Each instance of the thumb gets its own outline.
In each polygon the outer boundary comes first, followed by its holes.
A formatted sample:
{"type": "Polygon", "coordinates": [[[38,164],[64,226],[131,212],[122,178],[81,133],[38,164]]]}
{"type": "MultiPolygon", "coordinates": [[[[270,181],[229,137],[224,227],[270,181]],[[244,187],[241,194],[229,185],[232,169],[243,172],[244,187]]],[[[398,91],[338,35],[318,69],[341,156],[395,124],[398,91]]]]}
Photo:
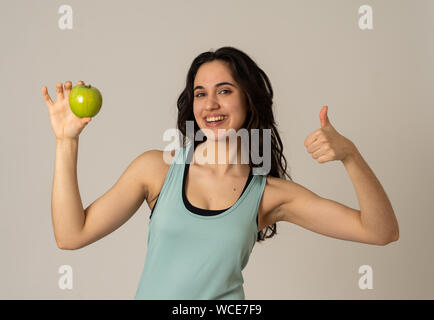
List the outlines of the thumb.
{"type": "Polygon", "coordinates": [[[330,122],[327,114],[328,110],[328,106],[323,106],[323,107],[320,112],[320,116],[321,128],[325,128],[326,126],[330,126],[331,124],[330,122]]]}
{"type": "Polygon", "coordinates": [[[85,125],[89,123],[92,119],[93,118],[88,117],[86,118],[84,118],[81,120],[82,124],[86,124],[85,125]]]}

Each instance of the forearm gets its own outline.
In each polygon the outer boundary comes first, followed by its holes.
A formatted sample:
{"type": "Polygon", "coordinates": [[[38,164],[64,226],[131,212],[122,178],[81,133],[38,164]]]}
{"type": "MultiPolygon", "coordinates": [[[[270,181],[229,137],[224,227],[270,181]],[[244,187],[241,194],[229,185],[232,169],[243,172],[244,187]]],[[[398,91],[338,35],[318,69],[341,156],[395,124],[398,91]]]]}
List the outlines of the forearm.
{"type": "Polygon", "coordinates": [[[79,191],[77,175],[78,139],[78,137],[75,141],[70,139],[56,141],[56,152],[55,167],[52,191],[52,219],[56,240],[59,247],[68,247],[74,240],[76,236],[81,232],[85,217],[81,199],[79,191]]]}
{"type": "Polygon", "coordinates": [[[399,226],[391,204],[383,188],[373,172],[363,158],[355,146],[353,151],[342,161],[355,188],[360,207],[362,224],[374,234],[378,235],[379,239],[382,239],[386,241],[397,240],[399,236],[399,226]]]}

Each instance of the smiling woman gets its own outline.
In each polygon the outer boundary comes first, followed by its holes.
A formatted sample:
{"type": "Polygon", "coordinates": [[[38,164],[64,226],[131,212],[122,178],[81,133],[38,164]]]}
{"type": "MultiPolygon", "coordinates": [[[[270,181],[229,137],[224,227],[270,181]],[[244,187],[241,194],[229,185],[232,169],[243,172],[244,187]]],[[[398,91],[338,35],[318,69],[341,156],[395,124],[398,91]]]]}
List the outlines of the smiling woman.
{"type": "Polygon", "coordinates": [[[232,47],[223,47],[214,52],[204,52],[194,59],[187,74],[186,85],[177,102],[178,113],[177,126],[182,135],[182,147],[168,152],[173,156],[171,163],[166,163],[167,151],[150,150],[135,158],[112,188],[83,210],[76,173],[79,134],[90,119],[78,119],[69,109],[68,98],[73,84],[57,85],[57,102],[53,103],[44,85],[42,91],[56,138],[56,158],[52,197],[52,215],[57,245],[63,249],[78,249],[96,241],[116,230],[134,214],[146,199],[151,210],[147,249],[145,263],[135,299],[244,299],[242,271],[246,266],[255,243],[276,235],[276,222],[281,221],[291,222],[312,231],[336,238],[378,245],[384,245],[399,238],[398,225],[391,206],[380,184],[353,144],[335,130],[328,118],[326,107],[320,112],[321,128],[309,135],[305,142],[308,151],[320,162],[342,160],[356,188],[362,210],[356,210],[331,200],[323,198],[293,181],[286,171],[287,165],[283,152],[283,145],[276,127],[272,108],[273,92],[269,79],[253,60],[241,51],[232,47]],[[241,161],[242,151],[237,141],[236,155],[225,153],[224,162],[220,162],[220,150],[228,147],[227,141],[230,137],[220,133],[220,129],[248,132],[248,137],[258,136],[259,140],[251,138],[247,162],[241,161]],[[271,162],[263,174],[255,152],[270,153],[271,162]],[[203,131],[203,140],[187,141],[192,122],[195,136],[203,131]],[[200,154],[219,158],[217,162],[200,163],[200,154]],[[270,140],[265,136],[265,132],[270,132],[270,140]]]}
{"type": "MultiPolygon", "coordinates": [[[[213,52],[204,52],[194,59],[187,75],[185,88],[178,99],[178,115],[177,126],[183,136],[183,145],[186,146],[186,121],[194,121],[194,137],[201,128],[227,129],[232,128],[236,131],[242,128],[247,129],[250,137],[253,129],[271,129],[271,166],[268,176],[283,178],[287,177],[292,180],[287,171],[287,162],[283,152],[283,145],[276,126],[272,107],[273,103],[273,92],[271,84],[266,74],[247,54],[233,47],[223,47],[213,52]],[[206,118],[222,114],[226,116],[224,120],[216,123],[208,123],[206,118]]],[[[276,224],[266,225],[266,230],[259,230],[257,238],[258,242],[273,237],[277,232],[276,224]]],[[[250,153],[249,162],[250,167],[261,166],[253,163],[250,153]]],[[[263,151],[263,140],[260,139],[258,148],[263,151]]],[[[219,137],[217,130],[215,136],[219,137]]],[[[194,147],[198,145],[197,140],[194,147]]]]}
{"type": "MultiPolygon", "coordinates": [[[[194,60],[187,75],[186,86],[178,100],[178,116],[177,125],[182,137],[182,146],[176,153],[165,177],[164,185],[155,189],[156,199],[152,208],[146,260],[135,299],[244,299],[242,270],[246,266],[255,243],[272,237],[276,232],[276,217],[265,214],[272,212],[264,197],[267,186],[267,176],[284,178],[286,171],[286,161],[283,155],[283,146],[275,125],[272,109],[273,92],[267,76],[246,54],[232,47],[223,47],[214,52],[205,52],[194,60]],[[266,174],[253,174],[261,164],[253,161],[254,153],[248,152],[248,163],[239,164],[241,153],[237,139],[236,162],[220,161],[220,149],[228,151],[227,136],[220,133],[225,130],[242,131],[247,131],[247,137],[255,136],[253,130],[271,130],[271,167],[266,174]],[[204,141],[187,141],[187,122],[194,122],[193,138],[202,130],[204,141]],[[201,154],[214,154],[219,161],[200,163],[201,154]],[[263,229],[272,231],[269,236],[263,229]]],[[[266,140],[259,135],[257,150],[263,150],[266,140]]]]}

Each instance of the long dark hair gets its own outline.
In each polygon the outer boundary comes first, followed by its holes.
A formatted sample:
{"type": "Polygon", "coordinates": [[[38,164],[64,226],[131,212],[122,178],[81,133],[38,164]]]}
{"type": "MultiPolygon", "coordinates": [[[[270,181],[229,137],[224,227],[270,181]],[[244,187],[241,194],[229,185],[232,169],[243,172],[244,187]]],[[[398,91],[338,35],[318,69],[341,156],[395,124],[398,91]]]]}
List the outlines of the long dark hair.
{"type": "MultiPolygon", "coordinates": [[[[194,121],[194,138],[196,133],[200,129],[195,119],[193,111],[193,101],[194,97],[193,88],[195,76],[199,68],[202,64],[216,60],[227,62],[230,68],[233,78],[240,86],[245,95],[248,106],[248,111],[244,127],[251,136],[251,129],[259,129],[259,133],[264,129],[271,129],[271,167],[268,174],[271,176],[285,179],[286,175],[292,182],[292,179],[287,172],[287,162],[283,152],[283,145],[275,123],[272,107],[273,92],[271,84],[265,72],[245,53],[233,47],[227,46],[214,51],[210,51],[202,53],[195,58],[191,65],[186,78],[186,87],[180,95],[177,102],[178,113],[177,126],[178,130],[182,133],[183,140],[182,144],[186,147],[186,121],[194,121]]],[[[276,222],[274,224],[258,232],[257,241],[259,242],[272,237],[277,233],[276,222]],[[271,232],[268,236],[267,231],[271,232]]],[[[259,145],[259,150],[263,150],[263,142],[260,134],[259,145]]],[[[249,155],[249,163],[250,167],[260,166],[254,164],[249,155]]],[[[198,142],[194,141],[195,147],[198,142]]]]}

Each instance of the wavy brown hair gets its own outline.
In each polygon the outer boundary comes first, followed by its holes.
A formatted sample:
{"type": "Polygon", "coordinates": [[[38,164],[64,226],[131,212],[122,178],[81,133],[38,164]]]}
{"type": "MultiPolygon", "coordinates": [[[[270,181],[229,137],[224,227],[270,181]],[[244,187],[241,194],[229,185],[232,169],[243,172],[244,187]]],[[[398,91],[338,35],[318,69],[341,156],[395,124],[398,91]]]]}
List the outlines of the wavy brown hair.
{"type": "MultiPolygon", "coordinates": [[[[232,77],[240,86],[245,96],[248,106],[248,111],[245,122],[243,126],[251,137],[251,129],[258,129],[261,134],[263,129],[271,129],[271,166],[268,175],[285,179],[286,175],[291,182],[293,180],[287,172],[287,162],[283,152],[283,145],[277,129],[272,108],[273,100],[273,92],[271,84],[266,74],[249,56],[240,50],[229,46],[225,46],[214,51],[212,50],[202,53],[193,60],[187,75],[185,88],[180,95],[177,101],[178,114],[177,125],[178,130],[182,133],[182,145],[186,147],[186,121],[194,121],[194,138],[200,129],[195,119],[193,111],[193,107],[194,91],[193,93],[194,80],[198,70],[202,64],[216,60],[226,62],[230,68],[232,77]]],[[[274,224],[258,232],[257,241],[259,242],[272,237],[277,233],[276,222],[274,224]]],[[[260,135],[259,140],[259,150],[263,150],[263,137],[260,135]]],[[[261,166],[253,163],[249,154],[249,167],[261,166]]],[[[194,149],[199,142],[194,140],[194,149]]]]}

